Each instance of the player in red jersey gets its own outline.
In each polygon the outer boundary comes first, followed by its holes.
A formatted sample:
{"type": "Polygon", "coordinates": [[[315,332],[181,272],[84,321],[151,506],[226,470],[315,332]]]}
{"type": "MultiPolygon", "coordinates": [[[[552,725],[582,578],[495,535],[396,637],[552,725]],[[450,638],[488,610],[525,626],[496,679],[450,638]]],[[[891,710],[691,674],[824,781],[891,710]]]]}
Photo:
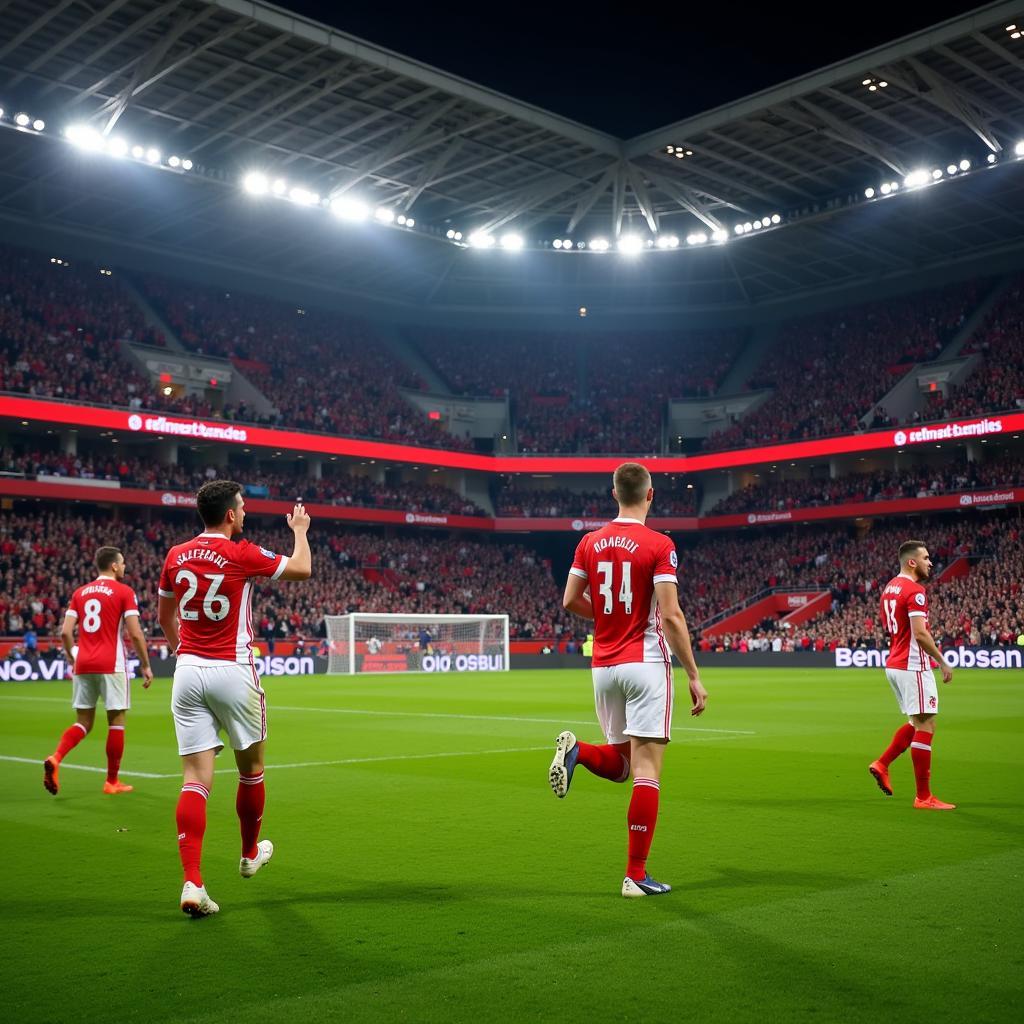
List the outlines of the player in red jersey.
{"type": "Polygon", "coordinates": [[[306,580],[311,575],[311,555],[307,535],[310,518],[300,503],[286,519],[295,536],[292,556],[279,555],[240,538],[246,516],[240,483],[220,480],[207,483],[197,493],[197,509],[206,529],[196,537],[169,550],[159,582],[159,621],[177,658],[172,693],[172,708],[184,779],[176,813],[179,850],[185,876],[180,908],[195,918],[218,912],[219,908],[206,892],[199,867],[206,824],[206,802],[213,782],[214,757],[225,746],[217,733],[223,729],[233,749],[239,772],[236,806],[242,838],[241,877],[250,878],[273,856],[273,843],[258,838],[264,807],[264,748],[267,733],[265,699],[252,655],[251,595],[255,580],[306,580]]]}
{"type": "Polygon", "coordinates": [[[126,568],[124,556],[117,547],[103,546],[96,552],[95,562],[99,577],[74,591],[66,613],[62,629],[62,644],[73,671],[73,707],[76,712],[76,722],[64,732],[54,753],[44,761],[44,788],[55,796],[59,790],[59,767],[64,758],[92,730],[98,699],[103,700],[108,720],[108,731],[106,747],[107,775],[102,791],[107,794],[131,793],[133,787],[120,782],[118,776],[124,748],[126,711],[130,708],[130,685],[122,633],[126,629],[140,662],[146,688],[153,678],[144,636],[141,629],[136,596],[132,588],[122,582],[126,568]],[[74,646],[76,624],[80,643],[74,646]]]}
{"type": "Polygon", "coordinates": [[[632,769],[633,787],[628,814],[628,860],[621,895],[631,898],[671,892],[671,886],[652,879],[645,869],[658,814],[660,779],[665,748],[670,739],[673,693],[670,651],[676,655],[688,677],[693,716],[705,711],[707,696],[694,661],[686,622],[677,597],[677,555],[672,541],[645,525],[654,495],[649,471],[637,463],[625,463],[615,470],[612,493],[619,506],[619,516],[612,523],[583,537],[577,548],[562,600],[566,609],[595,622],[592,667],[596,711],[607,742],[603,745],[582,744],[570,730],[559,734],[548,780],[559,798],[566,796],[577,763],[610,782],[626,782],[632,769]]]}
{"type": "Polygon", "coordinates": [[[880,788],[889,797],[893,793],[888,770],[891,762],[910,747],[917,789],[914,807],[918,809],[953,810],[955,805],[942,802],[931,793],[930,784],[931,755],[938,707],[938,692],[931,661],[940,665],[944,684],[951,681],[953,675],[928,630],[928,601],[923,582],[931,576],[932,563],[924,541],[908,540],[899,547],[900,572],[882,591],[880,601],[881,617],[891,638],[891,648],[886,664],[886,675],[902,712],[910,721],[897,730],[888,748],[868,769],[880,788]]]}

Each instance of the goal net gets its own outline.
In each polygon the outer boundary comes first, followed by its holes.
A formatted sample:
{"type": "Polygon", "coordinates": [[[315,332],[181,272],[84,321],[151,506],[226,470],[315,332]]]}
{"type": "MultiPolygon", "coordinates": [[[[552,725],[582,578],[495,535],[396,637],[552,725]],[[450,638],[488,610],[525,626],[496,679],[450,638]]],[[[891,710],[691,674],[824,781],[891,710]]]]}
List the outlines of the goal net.
{"type": "Polygon", "coordinates": [[[419,615],[353,613],[326,617],[327,638],[329,643],[329,672],[345,674],[367,673],[478,672],[508,671],[509,667],[509,635],[507,615],[419,615]]]}

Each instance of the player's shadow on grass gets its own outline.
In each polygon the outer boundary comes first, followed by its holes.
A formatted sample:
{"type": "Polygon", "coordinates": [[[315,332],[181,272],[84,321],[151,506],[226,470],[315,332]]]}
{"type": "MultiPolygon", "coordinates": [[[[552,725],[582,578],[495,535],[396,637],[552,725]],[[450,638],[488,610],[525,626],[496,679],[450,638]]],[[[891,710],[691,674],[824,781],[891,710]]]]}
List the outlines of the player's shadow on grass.
{"type": "MultiPolygon", "coordinates": [[[[673,883],[673,891],[680,893],[697,893],[715,889],[733,891],[775,889],[793,889],[807,892],[831,889],[841,886],[862,883],[864,878],[833,871],[794,871],[772,866],[763,870],[726,867],[717,870],[717,874],[713,877],[673,883]]],[[[672,903],[671,899],[663,901],[666,905],[672,903]]],[[[686,907],[685,912],[690,913],[693,908],[686,907]]]]}
{"type": "Polygon", "coordinates": [[[363,885],[353,879],[346,886],[306,893],[291,892],[259,901],[261,907],[310,903],[327,903],[344,905],[378,903],[407,903],[438,904],[462,901],[468,896],[465,890],[445,885],[421,885],[398,882],[387,882],[376,879],[363,885]]]}

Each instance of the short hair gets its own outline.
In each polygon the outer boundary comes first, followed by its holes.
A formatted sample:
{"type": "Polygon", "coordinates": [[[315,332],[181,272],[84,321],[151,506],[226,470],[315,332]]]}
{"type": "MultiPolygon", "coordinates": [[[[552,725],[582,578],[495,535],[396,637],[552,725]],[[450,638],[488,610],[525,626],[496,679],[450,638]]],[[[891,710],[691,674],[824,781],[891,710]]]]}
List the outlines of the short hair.
{"type": "Polygon", "coordinates": [[[203,485],[197,492],[197,511],[204,524],[209,527],[220,526],[224,521],[229,510],[235,508],[237,495],[242,492],[242,485],[237,482],[228,480],[213,480],[203,485]]]}
{"type": "Polygon", "coordinates": [[[96,552],[94,560],[97,569],[101,572],[109,571],[122,553],[119,549],[113,546],[102,546],[96,552]]]}
{"type": "Polygon", "coordinates": [[[638,505],[645,499],[647,490],[651,485],[650,473],[643,465],[636,463],[623,463],[615,471],[613,477],[613,484],[619,503],[624,506],[631,507],[638,505]]]}
{"type": "Polygon", "coordinates": [[[911,539],[903,542],[899,548],[899,561],[901,565],[919,549],[926,547],[926,542],[922,540],[911,539]]]}

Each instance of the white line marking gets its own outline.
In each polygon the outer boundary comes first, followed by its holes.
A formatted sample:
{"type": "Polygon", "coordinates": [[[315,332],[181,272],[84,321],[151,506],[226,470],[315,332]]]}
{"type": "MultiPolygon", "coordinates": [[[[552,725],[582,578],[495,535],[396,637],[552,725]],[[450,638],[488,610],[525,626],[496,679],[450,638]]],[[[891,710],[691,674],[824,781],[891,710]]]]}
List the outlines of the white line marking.
{"type": "MultiPolygon", "coordinates": [[[[320,707],[292,706],[270,704],[267,709],[272,712],[282,711],[289,712],[326,713],[361,715],[375,717],[430,718],[564,725],[593,726],[597,724],[595,720],[570,720],[564,719],[446,713],[432,713],[320,707]]],[[[676,725],[674,731],[715,733],[734,735],[757,735],[756,731],[676,725]]],[[[15,700],[70,704],[62,698],[20,695],[3,695],[0,700],[15,700]]]]}
{"type": "MultiPolygon", "coordinates": [[[[69,769],[98,773],[106,775],[108,769],[74,763],[61,763],[60,770],[69,769]]],[[[159,774],[135,771],[120,771],[119,775],[142,778],[155,779],[161,779],[177,777],[177,775],[159,774]]],[[[5,755],[0,755],[0,761],[5,761],[35,765],[41,768],[44,758],[29,758],[5,755]]]]}
{"type": "MultiPolygon", "coordinates": [[[[447,713],[434,713],[389,711],[320,707],[289,706],[273,704],[269,706],[269,711],[280,711],[320,713],[324,712],[331,713],[387,717],[430,718],[510,722],[521,723],[541,723],[545,724],[593,726],[597,724],[595,720],[568,720],[560,718],[543,718],[447,713]]],[[[755,731],[698,727],[674,726],[675,731],[685,731],[719,733],[741,735],[756,735],[755,731]]]]}

